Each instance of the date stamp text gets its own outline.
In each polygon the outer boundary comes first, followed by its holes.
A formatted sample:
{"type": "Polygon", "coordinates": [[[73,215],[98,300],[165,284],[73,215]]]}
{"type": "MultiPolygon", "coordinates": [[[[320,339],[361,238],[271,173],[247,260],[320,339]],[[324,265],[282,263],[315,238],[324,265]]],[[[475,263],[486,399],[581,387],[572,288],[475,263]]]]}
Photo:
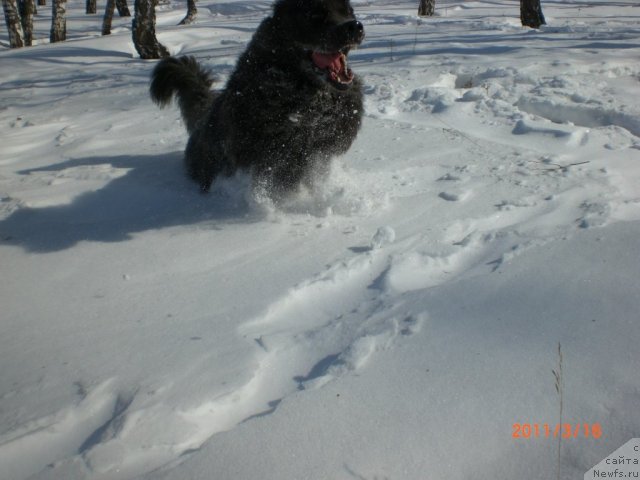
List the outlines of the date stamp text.
{"type": "Polygon", "coordinates": [[[512,438],[522,439],[537,438],[564,438],[562,439],[593,438],[597,439],[603,436],[602,426],[598,423],[558,423],[554,424],[544,423],[512,423],[512,438]]]}

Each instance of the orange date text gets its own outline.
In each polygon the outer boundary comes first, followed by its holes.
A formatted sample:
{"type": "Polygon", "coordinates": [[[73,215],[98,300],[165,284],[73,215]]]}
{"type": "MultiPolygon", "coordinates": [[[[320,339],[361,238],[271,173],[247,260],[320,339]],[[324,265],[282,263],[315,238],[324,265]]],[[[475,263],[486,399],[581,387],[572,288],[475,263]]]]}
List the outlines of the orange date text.
{"type": "Polygon", "coordinates": [[[564,423],[560,424],[536,423],[514,423],[512,426],[512,437],[515,438],[568,438],[593,438],[597,439],[603,436],[603,432],[599,423],[564,423]]]}

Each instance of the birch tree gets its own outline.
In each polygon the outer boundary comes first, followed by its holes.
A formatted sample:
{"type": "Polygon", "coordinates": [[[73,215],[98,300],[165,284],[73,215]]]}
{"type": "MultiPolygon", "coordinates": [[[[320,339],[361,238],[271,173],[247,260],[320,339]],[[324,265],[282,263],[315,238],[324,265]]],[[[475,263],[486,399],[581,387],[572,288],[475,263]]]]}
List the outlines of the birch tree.
{"type": "Polygon", "coordinates": [[[184,25],[191,24],[195,19],[197,15],[196,0],[187,0],[187,13],[183,20],[179,21],[179,25],[184,25]]]}
{"type": "Polygon", "coordinates": [[[50,42],[53,43],[66,40],[66,0],[52,0],[52,22],[50,34],[50,42]]]}
{"type": "Polygon", "coordinates": [[[102,31],[102,35],[110,35],[111,33],[112,21],[115,8],[115,0],[107,0],[105,9],[105,13],[103,18],[102,31]]]}
{"type": "Polygon", "coordinates": [[[435,0],[420,0],[418,12],[419,17],[420,16],[433,16],[435,13],[435,0]]]}
{"type": "Polygon", "coordinates": [[[24,32],[20,17],[17,0],[2,0],[4,14],[9,36],[10,48],[17,48],[25,46],[24,32]]]}
{"type": "Polygon", "coordinates": [[[130,17],[131,15],[127,5],[126,0],[107,0],[104,17],[103,18],[102,31],[102,35],[110,35],[111,33],[112,21],[115,8],[117,8],[120,17],[130,17]]]}
{"type": "Polygon", "coordinates": [[[24,42],[25,46],[31,46],[33,41],[33,17],[35,13],[36,8],[35,4],[35,0],[18,0],[19,10],[21,22],[24,34],[24,42]]]}
{"type": "Polygon", "coordinates": [[[130,11],[128,7],[127,2],[126,0],[116,0],[115,3],[118,13],[120,17],[130,17],[131,15],[130,11]]]}
{"type": "Polygon", "coordinates": [[[153,0],[135,0],[134,5],[134,18],[132,24],[132,35],[134,46],[142,59],[157,59],[169,56],[169,53],[163,45],[156,39],[155,26],[156,21],[155,10],[153,0]]]}
{"type": "Polygon", "coordinates": [[[521,22],[523,26],[534,28],[539,28],[542,24],[546,24],[544,16],[542,12],[540,0],[520,0],[521,22]]]}

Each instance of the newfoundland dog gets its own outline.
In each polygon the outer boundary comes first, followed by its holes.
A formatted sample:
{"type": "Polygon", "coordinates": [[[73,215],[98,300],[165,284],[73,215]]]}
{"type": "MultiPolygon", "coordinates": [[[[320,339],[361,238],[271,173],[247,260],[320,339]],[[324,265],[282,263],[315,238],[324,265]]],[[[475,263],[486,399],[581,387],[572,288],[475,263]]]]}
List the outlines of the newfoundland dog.
{"type": "Polygon", "coordinates": [[[315,176],[328,172],[332,156],[346,153],[354,140],[360,127],[363,111],[361,82],[348,66],[347,57],[350,50],[360,44],[364,37],[364,26],[357,21],[348,0],[278,0],[274,5],[272,15],[263,20],[237,64],[224,89],[210,90],[213,81],[209,72],[190,56],[163,59],[154,69],[150,89],[152,99],[160,106],[167,106],[175,94],[190,137],[185,152],[185,161],[188,173],[199,185],[202,191],[208,191],[218,175],[229,176],[239,170],[250,171],[255,185],[261,187],[275,200],[295,191],[302,184],[310,185],[315,176]]]}

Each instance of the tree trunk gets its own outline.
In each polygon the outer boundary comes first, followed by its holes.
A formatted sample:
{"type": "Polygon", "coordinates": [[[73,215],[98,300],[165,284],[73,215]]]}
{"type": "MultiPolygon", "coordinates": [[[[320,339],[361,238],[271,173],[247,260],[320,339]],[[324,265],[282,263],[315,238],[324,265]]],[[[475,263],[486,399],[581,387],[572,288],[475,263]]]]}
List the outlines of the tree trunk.
{"type": "Polygon", "coordinates": [[[169,53],[163,45],[158,42],[155,31],[155,9],[153,4],[153,0],[135,0],[134,5],[134,18],[132,24],[132,34],[134,46],[142,59],[157,59],[169,56],[169,53]]]}
{"type": "Polygon", "coordinates": [[[17,4],[17,0],[2,0],[5,19],[9,36],[10,46],[12,48],[17,48],[25,46],[24,33],[17,4]]]}
{"type": "Polygon", "coordinates": [[[38,0],[38,3],[37,1],[38,6],[46,6],[46,0],[38,0]]]}
{"type": "Polygon", "coordinates": [[[53,43],[66,40],[66,0],[52,0],[52,24],[50,34],[50,42],[53,43]]]}
{"type": "Polygon", "coordinates": [[[19,7],[21,22],[23,28],[24,36],[24,42],[25,46],[31,46],[33,39],[33,16],[35,12],[35,0],[19,0],[19,7]]]}
{"type": "Polygon", "coordinates": [[[130,17],[131,15],[130,11],[128,7],[127,2],[126,0],[116,0],[116,7],[118,11],[120,17],[130,17]]]}
{"type": "Polygon", "coordinates": [[[178,24],[180,25],[185,25],[190,24],[194,21],[195,21],[197,15],[196,0],[187,0],[188,10],[187,8],[187,13],[183,20],[178,24]]]}
{"type": "Polygon", "coordinates": [[[546,24],[544,16],[542,12],[540,0],[520,0],[521,22],[523,26],[534,28],[539,28],[542,24],[546,24]]]}
{"type": "Polygon", "coordinates": [[[420,16],[433,16],[435,13],[435,0],[420,0],[418,14],[420,16]]]}
{"type": "Polygon", "coordinates": [[[107,0],[104,17],[103,18],[102,31],[102,35],[110,35],[111,33],[112,20],[115,8],[116,0],[107,0]]]}

